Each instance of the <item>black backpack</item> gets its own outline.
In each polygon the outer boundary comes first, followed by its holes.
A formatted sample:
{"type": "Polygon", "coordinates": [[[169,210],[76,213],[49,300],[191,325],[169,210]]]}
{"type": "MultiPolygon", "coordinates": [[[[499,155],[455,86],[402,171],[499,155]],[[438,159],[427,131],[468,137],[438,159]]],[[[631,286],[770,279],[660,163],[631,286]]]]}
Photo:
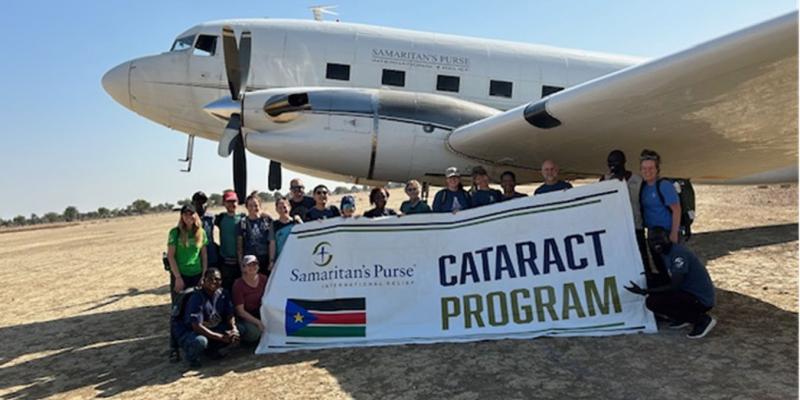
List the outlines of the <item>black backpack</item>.
{"type": "MultiPolygon", "coordinates": [[[[672,184],[678,195],[681,208],[680,228],[679,232],[686,242],[691,238],[691,226],[696,217],[695,210],[695,195],[693,187],[689,179],[675,178],[659,178],[656,183],[657,193],[661,202],[671,214],[672,210],[667,206],[663,195],[660,189],[660,182],[666,181],[672,184]]],[[[639,199],[640,197],[640,205],[643,209],[643,203],[641,201],[642,193],[646,183],[643,183],[640,188],[639,199]]],[[[644,212],[642,209],[642,216],[644,212]]]]}
{"type": "Polygon", "coordinates": [[[171,310],[171,319],[174,321],[178,321],[182,320],[187,305],[189,300],[197,291],[202,290],[200,287],[196,286],[185,289],[177,295],[177,299],[171,310]]]}

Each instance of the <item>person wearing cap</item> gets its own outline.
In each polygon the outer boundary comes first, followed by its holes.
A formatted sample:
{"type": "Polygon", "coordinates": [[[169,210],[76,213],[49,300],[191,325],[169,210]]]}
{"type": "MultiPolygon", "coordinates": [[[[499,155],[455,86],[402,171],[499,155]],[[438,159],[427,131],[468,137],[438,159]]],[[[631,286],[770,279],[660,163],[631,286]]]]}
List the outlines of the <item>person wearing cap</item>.
{"type": "MultiPolygon", "coordinates": [[[[679,243],[679,236],[681,208],[679,196],[673,185],[669,181],[659,179],[660,171],[660,155],[655,151],[644,149],[640,155],[640,172],[643,179],[643,183],[638,194],[643,226],[648,231],[660,227],[666,230],[672,243],[679,243]]],[[[655,268],[655,273],[648,277],[651,283],[659,284],[669,280],[663,258],[655,255],[651,245],[650,250],[655,268]]]]}
{"type": "Polygon", "coordinates": [[[275,200],[275,209],[279,217],[273,220],[269,238],[270,246],[270,255],[269,272],[273,270],[275,262],[292,228],[291,227],[296,224],[302,224],[302,220],[298,215],[290,216],[289,203],[287,198],[278,195],[275,200]]]}
{"type": "Polygon", "coordinates": [[[215,224],[219,229],[219,235],[220,239],[219,250],[220,261],[218,267],[222,273],[223,281],[222,286],[230,292],[234,281],[241,276],[241,270],[237,251],[239,223],[243,215],[236,213],[238,200],[237,194],[232,190],[226,190],[223,194],[223,201],[226,211],[217,215],[215,219],[215,224]]]}
{"type": "Polygon", "coordinates": [[[207,258],[207,266],[217,266],[218,262],[218,247],[214,238],[214,217],[206,213],[207,209],[208,197],[203,191],[198,191],[193,194],[191,201],[200,219],[208,241],[206,246],[207,258]]]}
{"type": "Polygon", "coordinates": [[[269,244],[269,239],[272,222],[271,218],[266,214],[262,214],[261,209],[261,201],[257,191],[253,191],[246,199],[245,203],[248,213],[246,217],[240,219],[237,231],[237,253],[239,260],[243,260],[244,255],[251,254],[257,257],[259,264],[259,273],[269,276],[269,263],[270,259],[269,244]]]}
{"type": "Polygon", "coordinates": [[[471,208],[471,200],[469,195],[464,189],[461,183],[461,177],[457,167],[450,167],[445,170],[446,183],[446,187],[437,192],[434,199],[432,208],[433,212],[450,212],[455,213],[461,210],[471,208]]]}
{"type": "Polygon", "coordinates": [[[515,198],[526,197],[526,195],[515,190],[516,184],[516,175],[511,171],[506,171],[501,174],[501,186],[503,189],[503,195],[501,201],[505,201],[510,200],[515,198]]]}
{"type": "MultiPolygon", "coordinates": [[[[208,269],[206,246],[208,240],[198,215],[194,207],[187,204],[182,207],[177,225],[169,231],[167,245],[167,258],[170,269],[170,293],[171,303],[174,308],[179,294],[185,289],[199,285],[204,272],[208,269]]],[[[170,340],[170,361],[175,362],[179,360],[178,345],[175,337],[171,335],[170,340]]]]}
{"type": "Polygon", "coordinates": [[[387,201],[389,197],[389,193],[387,189],[381,186],[372,189],[369,198],[370,204],[375,207],[362,214],[365,218],[375,218],[387,216],[396,216],[397,212],[394,210],[386,207],[387,201]]]}
{"type": "Polygon", "coordinates": [[[329,191],[327,186],[320,184],[313,189],[315,205],[306,212],[304,219],[307,223],[309,221],[320,220],[337,217],[341,216],[339,209],[333,205],[327,206],[329,191]]]}
{"type": "Polygon", "coordinates": [[[487,172],[483,166],[477,166],[472,169],[472,174],[475,185],[475,191],[472,195],[471,199],[473,207],[477,207],[496,203],[502,201],[502,193],[498,190],[490,188],[489,183],[489,177],[487,172]]]}
{"type": "Polygon", "coordinates": [[[350,195],[346,195],[341,198],[340,205],[340,209],[342,218],[349,218],[353,217],[356,209],[355,198],[350,195]]]}
{"type": "Polygon", "coordinates": [[[626,157],[623,151],[617,149],[610,152],[607,158],[608,173],[601,176],[599,180],[603,181],[615,179],[626,183],[628,189],[637,243],[646,275],[652,273],[650,265],[646,239],[642,222],[641,210],[639,200],[639,194],[643,180],[641,176],[625,169],[626,157]]]}
{"type": "Polygon", "coordinates": [[[558,165],[553,160],[545,160],[541,167],[541,174],[544,179],[544,183],[535,190],[534,195],[538,195],[556,191],[566,190],[572,188],[572,185],[568,182],[558,179],[559,169],[558,165]]]}
{"type": "Polygon", "coordinates": [[[172,320],[172,331],[181,347],[191,368],[199,368],[201,365],[199,361],[200,354],[204,352],[212,359],[218,359],[224,356],[218,351],[228,346],[237,344],[240,338],[233,307],[228,292],[221,288],[222,275],[218,269],[212,267],[208,269],[204,275],[202,289],[194,291],[189,298],[181,315],[172,320]]]}
{"type": "Polygon", "coordinates": [[[427,203],[420,198],[421,186],[417,180],[411,180],[406,183],[405,192],[409,199],[401,203],[400,210],[403,215],[407,215],[425,213],[431,213],[431,208],[427,203]]]}
{"type": "Polygon", "coordinates": [[[258,271],[260,262],[256,256],[248,254],[243,257],[242,277],[238,279],[234,282],[232,294],[233,303],[238,322],[238,327],[241,334],[241,341],[247,343],[257,343],[265,329],[260,317],[261,301],[263,297],[268,277],[258,271]]]}
{"type": "Polygon", "coordinates": [[[656,227],[648,231],[648,242],[655,256],[662,258],[670,279],[668,283],[661,286],[644,289],[632,281],[624,288],[633,293],[647,296],[646,305],[652,312],[669,317],[672,321],[669,328],[676,329],[693,326],[687,337],[697,339],[706,336],[716,324],[716,319],[707,314],[715,304],[715,288],[706,268],[691,250],[681,244],[673,242],[669,236],[669,232],[661,227],[656,227]]]}
{"type": "Polygon", "coordinates": [[[306,212],[315,206],[315,201],[312,197],[305,195],[305,187],[301,179],[295,178],[290,181],[290,196],[288,200],[290,208],[290,216],[297,216],[301,218],[304,218],[306,212]]]}

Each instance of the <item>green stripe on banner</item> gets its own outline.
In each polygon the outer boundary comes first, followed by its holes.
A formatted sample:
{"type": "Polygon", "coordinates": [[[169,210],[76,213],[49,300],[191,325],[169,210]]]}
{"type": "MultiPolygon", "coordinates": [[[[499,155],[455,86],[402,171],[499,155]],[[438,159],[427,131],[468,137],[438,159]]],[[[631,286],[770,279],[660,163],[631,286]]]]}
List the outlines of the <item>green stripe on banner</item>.
{"type": "Polygon", "coordinates": [[[598,203],[602,200],[595,200],[563,206],[532,210],[521,212],[516,212],[519,210],[510,210],[509,213],[499,215],[493,218],[482,219],[474,222],[464,223],[460,223],[456,222],[452,225],[448,226],[414,227],[409,228],[405,227],[380,226],[368,227],[350,227],[344,226],[335,228],[331,230],[322,232],[305,234],[301,233],[297,233],[299,239],[303,239],[318,236],[346,232],[390,232],[413,231],[425,231],[448,230],[477,225],[523,215],[541,213],[579,207],[598,203]]]}
{"type": "Polygon", "coordinates": [[[292,333],[290,336],[307,337],[366,337],[366,327],[362,326],[352,327],[343,326],[335,327],[323,327],[307,326],[292,333]]]}

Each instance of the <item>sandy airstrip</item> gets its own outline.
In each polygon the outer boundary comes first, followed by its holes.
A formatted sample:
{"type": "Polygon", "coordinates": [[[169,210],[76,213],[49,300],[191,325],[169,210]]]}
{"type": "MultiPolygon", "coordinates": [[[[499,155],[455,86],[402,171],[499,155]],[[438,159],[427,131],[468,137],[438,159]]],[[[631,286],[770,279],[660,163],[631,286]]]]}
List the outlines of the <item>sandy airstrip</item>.
{"type": "MultiPolygon", "coordinates": [[[[54,229],[0,233],[0,270],[3,274],[0,302],[6,311],[0,315],[0,397],[12,399],[110,397],[161,399],[279,398],[296,399],[327,398],[383,399],[406,398],[502,399],[523,398],[609,398],[782,399],[798,397],[798,219],[797,186],[739,187],[697,185],[698,219],[690,246],[706,261],[718,289],[717,327],[705,340],[689,341],[682,332],[663,330],[656,334],[590,338],[552,338],[315,351],[256,357],[241,349],[217,364],[208,362],[200,371],[187,371],[184,365],[167,363],[168,276],[161,267],[160,256],[165,247],[167,230],[177,222],[177,214],[162,214],[86,223],[54,229]]],[[[404,195],[395,189],[389,202],[396,207],[404,195]]],[[[357,200],[362,213],[368,207],[365,193],[357,200]]]]}

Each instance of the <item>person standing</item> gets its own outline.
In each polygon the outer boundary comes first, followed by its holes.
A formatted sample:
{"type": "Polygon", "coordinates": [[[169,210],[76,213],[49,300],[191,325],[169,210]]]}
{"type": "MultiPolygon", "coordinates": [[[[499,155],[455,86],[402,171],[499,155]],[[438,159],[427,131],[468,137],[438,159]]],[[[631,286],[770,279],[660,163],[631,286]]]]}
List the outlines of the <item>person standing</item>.
{"type": "Polygon", "coordinates": [[[469,195],[464,189],[461,183],[461,177],[457,167],[450,167],[445,170],[446,183],[446,187],[437,192],[434,198],[432,210],[437,213],[448,212],[457,213],[458,211],[471,208],[471,200],[469,195]]]}
{"type": "Polygon", "coordinates": [[[386,216],[396,216],[397,214],[395,210],[386,207],[387,201],[389,197],[389,191],[383,187],[375,187],[370,191],[369,201],[374,207],[363,214],[364,217],[369,218],[374,218],[386,216]]]}
{"type": "Polygon", "coordinates": [[[313,192],[314,194],[315,205],[306,212],[304,220],[305,222],[319,220],[337,217],[341,215],[337,207],[333,205],[327,206],[329,191],[327,186],[321,184],[315,187],[313,192]]]}
{"type": "Polygon", "coordinates": [[[237,250],[239,225],[242,215],[236,213],[237,209],[238,197],[234,191],[230,190],[226,190],[223,194],[223,201],[226,211],[216,216],[215,221],[215,225],[219,228],[220,244],[219,249],[220,261],[219,266],[222,276],[222,287],[229,292],[232,288],[233,282],[241,276],[241,272],[237,250]]]}
{"type": "Polygon", "coordinates": [[[473,168],[472,173],[475,190],[471,197],[472,206],[477,207],[496,203],[502,201],[503,194],[498,190],[490,188],[489,183],[489,177],[486,170],[481,166],[477,166],[473,168]]]}
{"type": "Polygon", "coordinates": [[[556,191],[566,190],[572,188],[572,185],[568,182],[559,179],[558,175],[560,171],[558,166],[553,160],[545,160],[541,167],[541,173],[544,180],[544,183],[535,190],[534,195],[538,195],[556,191]]]}
{"type": "Polygon", "coordinates": [[[716,324],[716,319],[707,314],[715,304],[715,288],[706,268],[693,252],[681,244],[675,243],[669,237],[669,232],[661,227],[656,227],[648,231],[648,241],[655,256],[661,258],[670,278],[669,283],[660,286],[645,289],[640,287],[632,281],[624,288],[633,293],[647,296],[646,307],[656,314],[667,315],[672,321],[670,328],[679,329],[691,325],[692,329],[686,337],[693,339],[698,339],[707,335],[716,324]]]}
{"type": "Polygon", "coordinates": [[[206,213],[207,209],[208,197],[203,191],[198,191],[193,194],[191,201],[200,219],[208,241],[206,246],[207,258],[207,266],[217,266],[219,261],[218,251],[218,246],[215,241],[214,234],[214,217],[206,213]]]}
{"type": "Polygon", "coordinates": [[[350,218],[354,217],[355,212],[356,208],[355,198],[350,195],[346,195],[341,198],[340,205],[340,210],[343,218],[350,218]]]}
{"type": "Polygon", "coordinates": [[[291,230],[293,225],[302,223],[300,216],[290,216],[288,200],[280,196],[275,199],[275,208],[278,215],[277,219],[273,220],[269,238],[270,244],[270,263],[268,268],[270,272],[274,269],[274,264],[291,230]]]}
{"type": "Polygon", "coordinates": [[[502,201],[510,200],[515,198],[526,197],[526,195],[515,190],[516,184],[516,178],[515,174],[511,171],[506,171],[501,174],[501,186],[503,189],[503,194],[502,201]]]}
{"type": "Polygon", "coordinates": [[[315,201],[312,197],[305,195],[305,187],[302,180],[298,178],[295,178],[290,181],[290,195],[289,199],[290,213],[290,217],[298,216],[303,219],[307,211],[315,206],[315,201]]]}
{"type": "Polygon", "coordinates": [[[417,180],[411,180],[406,183],[405,192],[409,199],[401,203],[400,210],[403,215],[407,215],[425,213],[431,213],[431,208],[427,203],[420,198],[421,186],[417,180]]]}
{"type": "Polygon", "coordinates": [[[261,205],[261,201],[257,192],[253,192],[247,197],[245,202],[248,212],[247,217],[241,218],[238,226],[237,255],[239,260],[243,260],[244,256],[248,254],[257,256],[259,265],[259,273],[269,276],[269,264],[270,260],[269,243],[270,230],[272,223],[271,219],[267,214],[262,214],[261,205]]]}
{"type": "MultiPolygon", "coordinates": [[[[640,153],[640,170],[643,180],[639,194],[640,207],[642,216],[643,225],[647,230],[648,236],[650,230],[660,227],[668,232],[670,240],[674,243],[679,243],[679,228],[681,211],[680,202],[677,192],[672,184],[666,180],[659,179],[660,171],[660,157],[657,152],[646,149],[640,153]]],[[[650,277],[648,284],[660,285],[670,280],[669,279],[662,257],[652,256],[657,273],[650,277]]],[[[653,252],[652,246],[650,248],[651,255],[653,252]]]]}

